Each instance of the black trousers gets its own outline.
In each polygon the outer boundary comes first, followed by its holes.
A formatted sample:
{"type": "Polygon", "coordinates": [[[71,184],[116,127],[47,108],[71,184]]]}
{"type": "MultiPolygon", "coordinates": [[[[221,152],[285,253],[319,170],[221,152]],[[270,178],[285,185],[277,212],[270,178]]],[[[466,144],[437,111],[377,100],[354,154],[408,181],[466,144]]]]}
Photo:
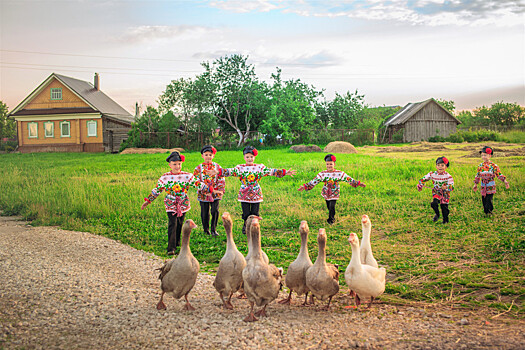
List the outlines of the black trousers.
{"type": "Polygon", "coordinates": [[[174,212],[167,212],[169,222],[168,225],[168,245],[167,252],[174,251],[180,244],[180,240],[182,227],[184,223],[185,213],[180,217],[177,217],[177,214],[174,212]]]}
{"type": "Polygon", "coordinates": [[[260,203],[241,202],[242,212],[242,219],[244,220],[244,224],[242,229],[242,233],[246,235],[246,222],[247,218],[251,215],[255,215],[259,216],[260,203]]]}
{"type": "Polygon", "coordinates": [[[492,213],[493,209],[493,195],[495,194],[487,194],[484,196],[482,196],[482,200],[484,211],[485,214],[489,214],[492,213]]]}
{"type": "Polygon", "coordinates": [[[441,204],[439,199],[435,198],[434,199],[431,203],[431,206],[438,217],[440,216],[439,207],[441,207],[441,209],[443,216],[443,223],[448,223],[449,221],[449,211],[448,204],[441,204]]]}
{"type": "Polygon", "coordinates": [[[220,199],[217,199],[212,202],[208,202],[200,201],[201,211],[201,219],[204,231],[209,233],[210,211],[211,208],[211,232],[215,232],[218,221],[219,213],[219,205],[220,199]]]}
{"type": "Polygon", "coordinates": [[[327,221],[329,224],[333,224],[335,221],[335,208],[337,200],[326,200],[327,210],[328,208],[329,213],[329,217],[327,221]]]}

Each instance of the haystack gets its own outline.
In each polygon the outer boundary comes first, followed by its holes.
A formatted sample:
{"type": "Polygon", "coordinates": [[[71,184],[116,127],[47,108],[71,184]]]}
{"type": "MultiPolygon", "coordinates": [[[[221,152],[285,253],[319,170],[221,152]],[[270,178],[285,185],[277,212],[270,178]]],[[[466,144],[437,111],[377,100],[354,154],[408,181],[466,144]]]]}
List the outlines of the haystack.
{"type": "Polygon", "coordinates": [[[347,142],[337,141],[329,143],[324,149],[324,152],[331,153],[357,153],[357,151],[355,147],[351,144],[347,142]]]}
{"type": "Polygon", "coordinates": [[[184,148],[163,149],[165,148],[127,148],[120,152],[120,154],[145,154],[166,153],[170,153],[175,151],[180,152],[184,152],[184,148]]]}
{"type": "Polygon", "coordinates": [[[322,150],[319,146],[315,145],[295,145],[290,147],[291,150],[297,153],[310,152],[322,152],[322,150]]]}

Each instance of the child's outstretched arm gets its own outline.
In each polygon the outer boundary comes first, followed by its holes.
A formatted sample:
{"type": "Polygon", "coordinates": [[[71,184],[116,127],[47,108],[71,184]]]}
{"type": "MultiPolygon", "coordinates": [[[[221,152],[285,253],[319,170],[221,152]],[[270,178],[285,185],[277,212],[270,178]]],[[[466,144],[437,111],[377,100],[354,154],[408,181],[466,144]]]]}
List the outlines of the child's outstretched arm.
{"type": "Polygon", "coordinates": [[[161,178],[160,180],[159,178],[157,185],[151,192],[148,196],[144,198],[144,202],[141,206],[142,211],[143,210],[153,201],[159,196],[161,192],[165,190],[165,185],[161,178]]]}
{"type": "Polygon", "coordinates": [[[319,173],[314,179],[309,182],[304,184],[299,187],[298,191],[302,191],[305,190],[307,191],[313,189],[316,185],[322,181],[321,173],[319,173]]]}
{"type": "Polygon", "coordinates": [[[480,166],[479,168],[478,166],[477,172],[475,176],[474,181],[473,191],[476,192],[477,190],[477,186],[481,179],[481,174],[480,176],[481,170],[480,166]]]}
{"type": "Polygon", "coordinates": [[[423,187],[423,184],[431,179],[431,177],[432,171],[421,178],[419,180],[417,187],[418,191],[421,191],[423,187]]]}
{"type": "Polygon", "coordinates": [[[498,179],[504,182],[506,188],[507,190],[510,186],[509,183],[506,179],[506,176],[502,174],[499,168],[500,167],[495,164],[494,165],[494,173],[498,179]]]}
{"type": "Polygon", "coordinates": [[[363,182],[354,179],[345,173],[343,172],[342,182],[343,181],[344,181],[351,185],[351,186],[355,188],[358,187],[366,187],[366,186],[363,182]]]}

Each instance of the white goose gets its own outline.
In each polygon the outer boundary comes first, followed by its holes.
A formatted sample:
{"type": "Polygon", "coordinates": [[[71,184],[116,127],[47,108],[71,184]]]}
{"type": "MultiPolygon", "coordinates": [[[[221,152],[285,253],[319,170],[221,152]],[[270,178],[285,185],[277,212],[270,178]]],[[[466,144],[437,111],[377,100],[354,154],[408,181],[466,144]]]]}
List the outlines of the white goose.
{"type": "Polygon", "coordinates": [[[277,297],[281,288],[282,271],[273,265],[267,264],[263,258],[260,241],[260,228],[258,219],[254,218],[251,223],[251,227],[248,233],[251,237],[249,250],[250,248],[251,257],[247,262],[247,264],[242,274],[245,292],[251,307],[249,315],[243,320],[246,322],[251,322],[259,320],[254,316],[267,316],[265,310],[267,305],[277,297]],[[254,304],[263,308],[254,314],[254,304]]]}
{"type": "Polygon", "coordinates": [[[350,290],[355,292],[356,305],[359,306],[361,303],[360,299],[364,299],[371,298],[368,306],[370,309],[373,300],[384,292],[385,288],[385,284],[386,270],[383,268],[377,268],[369,265],[365,265],[361,263],[359,244],[358,236],[352,232],[348,239],[352,249],[352,258],[345,272],[345,280],[350,290]]]}
{"type": "Polygon", "coordinates": [[[162,293],[159,301],[157,305],[158,310],[165,310],[166,306],[163,301],[163,297],[165,293],[171,294],[174,298],[178,299],[184,295],[186,302],[184,309],[191,311],[195,310],[188,301],[188,294],[194,286],[197,278],[200,267],[199,263],[196,258],[192,255],[189,244],[190,236],[192,229],[198,226],[189,218],[184,224],[182,228],[182,237],[180,253],[177,258],[167,261],[160,269],[160,276],[162,293]]]}
{"type": "Polygon", "coordinates": [[[368,216],[366,214],[362,216],[362,234],[363,232],[361,243],[360,253],[360,257],[361,263],[372,266],[378,268],[378,264],[376,260],[373,255],[371,245],[370,239],[371,231],[371,222],[368,216]]]}
{"type": "Polygon", "coordinates": [[[300,251],[295,261],[289,265],[285,279],[285,284],[290,290],[288,297],[278,302],[281,304],[290,304],[291,300],[292,291],[295,291],[299,296],[306,293],[304,302],[302,305],[306,307],[309,290],[306,284],[306,271],[313,265],[309,256],[307,246],[309,230],[309,227],[306,221],[302,221],[299,228],[301,243],[300,251]]]}
{"type": "Polygon", "coordinates": [[[324,300],[328,299],[328,304],[324,307],[325,311],[329,309],[330,304],[332,297],[338,293],[339,289],[339,272],[336,266],[326,263],[326,253],[325,248],[327,239],[325,229],[321,228],[318,233],[318,242],[319,252],[315,263],[306,271],[306,285],[314,296],[320,300],[324,300]]]}
{"type": "Polygon", "coordinates": [[[215,279],[213,283],[214,287],[218,291],[223,304],[226,309],[233,309],[233,305],[231,303],[231,298],[234,293],[241,288],[243,280],[242,277],[242,272],[246,265],[245,257],[238,250],[234,241],[232,233],[232,220],[229,213],[225,212],[222,216],[224,228],[226,232],[227,242],[226,252],[220,262],[215,279]],[[228,297],[227,301],[224,300],[224,296],[228,297]]]}

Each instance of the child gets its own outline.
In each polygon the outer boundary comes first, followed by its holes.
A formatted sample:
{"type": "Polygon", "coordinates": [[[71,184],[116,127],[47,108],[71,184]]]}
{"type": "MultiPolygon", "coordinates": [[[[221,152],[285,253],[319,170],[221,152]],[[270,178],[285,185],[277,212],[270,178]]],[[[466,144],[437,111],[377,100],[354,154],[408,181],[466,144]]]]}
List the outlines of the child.
{"type": "Polygon", "coordinates": [[[198,179],[206,185],[211,190],[209,191],[198,190],[198,198],[201,208],[201,218],[204,231],[205,234],[210,235],[209,225],[210,217],[210,206],[211,208],[211,236],[218,236],[216,230],[219,214],[219,202],[222,198],[225,188],[225,179],[216,175],[223,169],[218,164],[212,161],[217,151],[212,145],[204,145],[201,150],[201,155],[204,160],[204,162],[196,167],[193,173],[194,177],[198,179]],[[215,175],[210,175],[213,169],[215,175]]]}
{"type": "Polygon", "coordinates": [[[478,167],[476,177],[475,175],[473,190],[477,192],[477,184],[481,181],[481,188],[482,202],[485,214],[488,215],[492,214],[493,208],[493,196],[496,192],[496,188],[495,177],[504,182],[506,189],[509,189],[510,186],[506,178],[500,171],[498,166],[490,160],[494,153],[491,147],[484,146],[482,150],[480,151],[482,162],[478,167]]]}
{"type": "Polygon", "coordinates": [[[454,182],[452,176],[445,170],[450,166],[449,160],[443,156],[436,159],[436,172],[430,172],[419,180],[417,187],[418,191],[421,191],[425,182],[432,180],[433,184],[432,192],[433,196],[433,201],[431,202],[431,206],[435,213],[432,221],[437,222],[440,216],[439,205],[441,208],[443,219],[443,224],[449,223],[449,212],[448,205],[450,197],[450,192],[454,190],[454,182]]]}
{"type": "Polygon", "coordinates": [[[185,157],[177,152],[172,152],[166,160],[169,164],[171,171],[162,175],[159,179],[157,185],[145,200],[141,207],[143,210],[164,191],[167,193],[164,202],[169,221],[168,226],[168,242],[167,255],[175,255],[175,250],[179,244],[182,226],[184,222],[185,213],[191,208],[187,192],[188,188],[192,186],[204,192],[209,191],[209,188],[190,173],[182,171],[182,164],[185,160],[185,157]]]}
{"type": "Polygon", "coordinates": [[[306,190],[311,190],[316,185],[322,181],[324,184],[321,194],[325,200],[329,212],[329,216],[327,222],[331,225],[335,223],[335,209],[336,203],[339,198],[340,189],[339,182],[342,181],[349,183],[353,187],[366,187],[366,185],[360,181],[354,179],[342,171],[335,169],[336,156],[329,154],[324,157],[326,165],[326,171],[322,171],[311,181],[303,185],[298,189],[299,191],[306,190]]]}
{"type": "Polygon", "coordinates": [[[246,220],[251,215],[259,216],[260,203],[263,201],[263,196],[259,181],[266,176],[274,176],[281,178],[287,175],[296,175],[296,170],[277,169],[269,168],[262,164],[254,164],[255,158],[258,154],[258,150],[251,146],[246,146],[243,151],[245,163],[238,165],[234,168],[224,169],[218,175],[226,177],[231,176],[238,177],[241,182],[238,199],[241,203],[242,211],[242,219],[245,221],[242,229],[243,234],[246,234],[246,220]]]}

